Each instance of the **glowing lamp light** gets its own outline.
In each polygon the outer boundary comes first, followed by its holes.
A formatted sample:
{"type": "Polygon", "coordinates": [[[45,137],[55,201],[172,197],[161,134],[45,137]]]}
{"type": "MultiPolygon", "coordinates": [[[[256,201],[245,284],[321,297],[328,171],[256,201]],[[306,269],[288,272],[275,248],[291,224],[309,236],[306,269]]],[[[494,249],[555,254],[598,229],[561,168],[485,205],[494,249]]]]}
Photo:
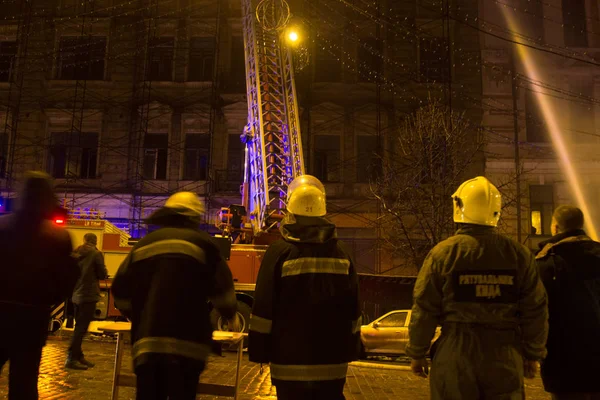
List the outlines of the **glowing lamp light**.
{"type": "Polygon", "coordinates": [[[59,225],[65,224],[64,223],[64,219],[60,218],[56,218],[54,222],[59,225]]]}
{"type": "Polygon", "coordinates": [[[288,34],[288,38],[291,42],[295,42],[298,41],[299,37],[298,33],[295,31],[290,31],[288,34]]]}
{"type": "MultiPolygon", "coordinates": [[[[547,124],[554,148],[558,154],[559,163],[573,194],[576,201],[581,210],[586,217],[590,215],[588,203],[583,190],[584,185],[579,178],[579,174],[573,164],[569,150],[561,131],[561,127],[557,118],[558,112],[545,94],[539,91],[535,91],[535,97],[541,109],[544,120],[547,124]]],[[[534,60],[529,49],[521,44],[515,34],[514,39],[517,53],[528,75],[535,80],[541,80],[541,74],[539,70],[539,66],[534,60]]],[[[518,28],[517,20],[513,18],[507,7],[502,7],[501,9],[510,31],[517,32],[518,28]]],[[[598,235],[596,227],[590,219],[586,219],[586,229],[590,237],[595,240],[598,240],[598,235]]]]}

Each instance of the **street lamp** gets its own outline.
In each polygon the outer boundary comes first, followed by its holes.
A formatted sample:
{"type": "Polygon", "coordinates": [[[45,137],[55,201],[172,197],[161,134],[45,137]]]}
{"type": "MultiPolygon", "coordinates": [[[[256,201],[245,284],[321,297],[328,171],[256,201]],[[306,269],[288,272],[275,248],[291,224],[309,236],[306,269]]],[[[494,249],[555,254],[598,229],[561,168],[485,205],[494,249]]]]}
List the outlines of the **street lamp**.
{"type": "Polygon", "coordinates": [[[295,42],[298,41],[299,37],[298,33],[297,32],[292,30],[288,34],[288,38],[291,42],[295,42]]]}

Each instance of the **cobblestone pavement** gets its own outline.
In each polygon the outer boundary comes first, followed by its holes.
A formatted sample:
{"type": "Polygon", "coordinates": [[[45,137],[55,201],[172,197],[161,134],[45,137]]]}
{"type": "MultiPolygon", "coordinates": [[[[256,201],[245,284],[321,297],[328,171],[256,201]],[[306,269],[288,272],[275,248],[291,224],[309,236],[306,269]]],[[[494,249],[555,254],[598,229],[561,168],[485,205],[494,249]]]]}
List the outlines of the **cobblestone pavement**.
{"type": "MultiPolygon", "coordinates": [[[[39,380],[40,399],[45,400],[63,399],[68,400],[110,400],[115,343],[103,341],[84,341],[84,350],[86,357],[96,363],[95,367],[87,371],[67,371],[63,369],[68,341],[55,338],[49,341],[44,351],[39,380]]],[[[416,377],[405,369],[387,369],[375,368],[372,366],[350,367],[345,393],[348,400],[396,400],[400,399],[419,400],[429,399],[427,380],[416,377]]],[[[240,389],[243,393],[239,400],[276,400],[275,388],[271,386],[268,368],[264,367],[262,374],[259,366],[248,362],[246,357],[242,368],[240,389]]],[[[201,381],[221,384],[234,384],[235,356],[227,353],[225,357],[212,357],[208,367],[201,377],[201,381]]],[[[548,400],[549,396],[543,390],[539,379],[527,381],[527,400],[548,400]]],[[[0,399],[7,399],[7,370],[0,378],[0,399]]],[[[131,400],[135,399],[134,390],[129,388],[121,388],[119,400],[131,400]]],[[[199,396],[198,400],[209,400],[226,399],[211,396],[199,396]]],[[[130,359],[127,354],[123,364],[125,369],[130,370],[130,359]]]]}

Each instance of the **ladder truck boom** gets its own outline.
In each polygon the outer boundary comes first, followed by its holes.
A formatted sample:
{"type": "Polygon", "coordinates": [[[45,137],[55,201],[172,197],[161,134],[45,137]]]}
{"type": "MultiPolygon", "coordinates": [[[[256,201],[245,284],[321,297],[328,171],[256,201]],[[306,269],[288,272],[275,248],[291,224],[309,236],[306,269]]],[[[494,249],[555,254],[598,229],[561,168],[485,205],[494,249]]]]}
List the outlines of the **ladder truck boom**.
{"type": "MultiPolygon", "coordinates": [[[[281,29],[268,29],[257,22],[256,1],[250,0],[242,0],[242,12],[245,58],[247,99],[248,107],[248,122],[242,135],[242,140],[245,144],[246,165],[244,174],[243,201],[251,223],[253,237],[271,231],[282,217],[285,206],[288,184],[296,177],[304,174],[302,147],[291,48],[285,41],[281,29]]],[[[287,6],[283,0],[273,2],[287,6]]]]}

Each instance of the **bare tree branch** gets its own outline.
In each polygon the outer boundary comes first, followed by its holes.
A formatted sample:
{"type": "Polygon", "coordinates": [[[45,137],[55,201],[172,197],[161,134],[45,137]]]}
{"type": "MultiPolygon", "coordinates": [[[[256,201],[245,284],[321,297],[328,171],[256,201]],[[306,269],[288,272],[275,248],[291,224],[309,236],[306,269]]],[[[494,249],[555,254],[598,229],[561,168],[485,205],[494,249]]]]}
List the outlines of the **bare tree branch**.
{"type": "Polygon", "coordinates": [[[453,230],[451,195],[465,178],[465,171],[484,151],[484,143],[477,127],[470,124],[464,114],[451,111],[438,100],[430,97],[429,103],[399,121],[398,136],[392,139],[393,153],[399,157],[389,159],[381,158],[380,174],[370,182],[370,189],[373,195],[381,204],[385,213],[390,217],[384,230],[386,233],[385,244],[395,259],[400,259],[404,265],[411,265],[418,269],[431,248],[440,241],[452,234],[453,230]]]}

